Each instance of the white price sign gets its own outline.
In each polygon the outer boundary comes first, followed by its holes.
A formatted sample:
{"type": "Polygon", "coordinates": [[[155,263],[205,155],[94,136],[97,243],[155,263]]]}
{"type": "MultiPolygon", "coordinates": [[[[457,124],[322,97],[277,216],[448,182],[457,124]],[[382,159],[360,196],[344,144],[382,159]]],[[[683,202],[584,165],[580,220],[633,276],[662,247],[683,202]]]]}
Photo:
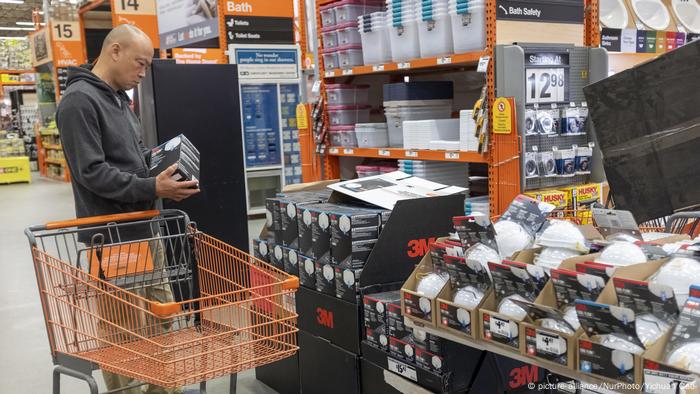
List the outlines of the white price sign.
{"type": "Polygon", "coordinates": [[[407,69],[411,67],[411,63],[409,62],[401,62],[403,63],[398,63],[397,68],[400,69],[407,69]]]}
{"type": "Polygon", "coordinates": [[[345,155],[352,155],[354,154],[354,150],[352,149],[344,149],[343,152],[345,155]]]}
{"type": "Polygon", "coordinates": [[[338,154],[338,152],[339,152],[337,148],[330,148],[329,151],[330,154],[338,154]]]}
{"type": "Polygon", "coordinates": [[[683,394],[696,392],[699,383],[696,377],[692,375],[682,374],[656,370],[644,369],[644,384],[645,382],[644,392],[656,394],[674,394],[679,393],[683,394]]]}
{"type": "Polygon", "coordinates": [[[326,78],[333,77],[335,75],[334,71],[327,71],[325,72],[325,76],[326,78]]]}
{"type": "Polygon", "coordinates": [[[377,72],[384,71],[384,65],[376,65],[372,67],[373,72],[377,72]]]}
{"type": "Polygon", "coordinates": [[[547,353],[556,355],[560,355],[566,352],[566,348],[565,343],[559,335],[553,335],[537,331],[536,334],[536,346],[539,351],[547,353]]]}
{"type": "Polygon", "coordinates": [[[378,155],[380,156],[384,156],[389,157],[391,154],[392,153],[388,150],[378,150],[378,155]]]}
{"type": "Polygon", "coordinates": [[[451,64],[452,62],[452,58],[450,57],[441,57],[437,59],[437,63],[438,65],[442,65],[451,64]]]}
{"type": "Polygon", "coordinates": [[[460,154],[455,152],[446,152],[445,155],[445,159],[452,160],[459,160],[460,158],[460,154]]]}
{"type": "Polygon", "coordinates": [[[491,315],[490,322],[490,331],[494,334],[504,337],[508,338],[512,338],[511,329],[510,330],[511,323],[509,320],[505,320],[492,316],[491,315]]]}
{"type": "Polygon", "coordinates": [[[532,68],[526,70],[526,101],[528,104],[537,103],[549,103],[566,101],[566,93],[568,85],[564,68],[532,68]]]}
{"type": "Polygon", "coordinates": [[[342,75],[346,76],[347,75],[351,75],[353,74],[353,70],[351,69],[345,69],[342,71],[342,75]]]}
{"type": "Polygon", "coordinates": [[[408,157],[414,158],[418,157],[418,152],[414,151],[407,151],[409,150],[405,151],[405,156],[408,157]]]}
{"type": "Polygon", "coordinates": [[[407,378],[413,381],[417,381],[417,376],[416,369],[413,367],[400,361],[391,358],[387,358],[388,364],[388,368],[389,370],[407,378]]]}

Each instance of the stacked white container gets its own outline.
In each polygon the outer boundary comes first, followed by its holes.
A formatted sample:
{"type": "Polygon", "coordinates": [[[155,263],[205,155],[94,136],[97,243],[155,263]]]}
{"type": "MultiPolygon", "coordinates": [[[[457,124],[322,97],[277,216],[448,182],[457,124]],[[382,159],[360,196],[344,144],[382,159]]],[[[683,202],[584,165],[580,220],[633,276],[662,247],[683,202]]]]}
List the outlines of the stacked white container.
{"type": "Polygon", "coordinates": [[[381,4],[381,0],[343,0],[337,3],[332,3],[335,14],[335,24],[342,24],[356,21],[360,15],[368,14],[374,12],[381,11],[382,7],[381,4]]]}
{"type": "Polygon", "coordinates": [[[451,150],[458,150],[459,146],[459,119],[428,119],[430,120],[403,121],[403,136],[404,148],[409,149],[451,150]]]}
{"type": "Polygon", "coordinates": [[[451,19],[452,34],[454,49],[454,53],[462,53],[484,49],[486,45],[486,29],[485,6],[485,0],[448,0],[448,12],[451,19]]]}
{"type": "Polygon", "coordinates": [[[469,165],[465,163],[424,161],[404,160],[398,160],[399,166],[399,171],[431,181],[444,184],[469,188],[469,165]]]}
{"type": "Polygon", "coordinates": [[[418,27],[418,23],[416,19],[416,12],[414,0],[386,0],[387,8],[387,16],[386,20],[390,38],[392,59],[395,62],[400,62],[420,57],[420,44],[418,27]]]}
{"type": "Polygon", "coordinates": [[[418,81],[405,83],[385,84],[383,89],[384,105],[388,128],[390,147],[404,147],[403,121],[435,119],[447,119],[451,117],[452,110],[453,86],[450,81],[418,81]]]}
{"type": "Polygon", "coordinates": [[[448,0],[415,0],[417,10],[416,17],[418,25],[420,48],[420,53],[422,57],[430,57],[451,54],[454,52],[451,22],[451,18],[448,12],[448,0]]]}
{"type": "Polygon", "coordinates": [[[387,123],[359,123],[355,125],[355,132],[359,149],[360,148],[376,148],[387,147],[389,144],[387,123]]]}
{"type": "Polygon", "coordinates": [[[369,65],[380,64],[392,61],[391,50],[391,46],[389,34],[389,28],[386,23],[386,12],[376,12],[358,17],[358,27],[361,38],[363,53],[364,64],[369,65]]]}

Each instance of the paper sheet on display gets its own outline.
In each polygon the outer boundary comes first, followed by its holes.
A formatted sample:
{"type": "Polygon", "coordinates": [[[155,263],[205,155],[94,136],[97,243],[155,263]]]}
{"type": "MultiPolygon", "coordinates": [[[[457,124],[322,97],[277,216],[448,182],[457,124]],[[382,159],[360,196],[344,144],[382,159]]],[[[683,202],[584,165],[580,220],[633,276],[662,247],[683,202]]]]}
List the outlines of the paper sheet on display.
{"type": "Polygon", "coordinates": [[[363,201],[388,209],[393,209],[394,205],[400,200],[450,195],[465,192],[466,188],[446,185],[433,182],[404,173],[400,171],[394,172],[336,183],[328,186],[333,190],[363,201]]]}

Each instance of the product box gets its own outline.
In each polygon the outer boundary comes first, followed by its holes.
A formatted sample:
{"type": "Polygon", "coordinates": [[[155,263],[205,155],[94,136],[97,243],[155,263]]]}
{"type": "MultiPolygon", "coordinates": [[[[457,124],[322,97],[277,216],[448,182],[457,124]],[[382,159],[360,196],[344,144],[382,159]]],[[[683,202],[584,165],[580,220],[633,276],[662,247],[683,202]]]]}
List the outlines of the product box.
{"type": "Polygon", "coordinates": [[[403,338],[411,334],[412,334],[412,329],[406,326],[404,321],[400,298],[398,302],[393,301],[387,305],[387,317],[388,331],[389,335],[398,338],[403,338]]]}
{"type": "Polygon", "coordinates": [[[281,220],[281,216],[279,202],[276,198],[267,198],[265,202],[266,210],[266,227],[268,239],[270,243],[278,244],[282,244],[281,220]]]}
{"type": "Polygon", "coordinates": [[[284,253],[283,246],[276,244],[270,244],[271,248],[270,259],[270,264],[276,268],[284,271],[284,253]]]}
{"type": "Polygon", "coordinates": [[[456,293],[456,289],[448,285],[444,287],[438,296],[436,301],[439,311],[439,315],[437,323],[437,327],[458,335],[466,336],[473,339],[479,338],[479,310],[490,296],[492,296],[492,289],[488,289],[481,301],[477,306],[471,309],[452,302],[456,293]]]}
{"type": "Polygon", "coordinates": [[[364,264],[379,235],[380,219],[379,213],[375,210],[367,210],[351,207],[339,207],[330,213],[331,239],[331,260],[333,264],[350,268],[361,268],[364,264]]]}
{"type": "Polygon", "coordinates": [[[302,255],[311,256],[313,244],[312,229],[312,217],[310,208],[315,206],[316,204],[297,205],[297,217],[298,239],[298,249],[302,255]]]}
{"type": "Polygon", "coordinates": [[[301,285],[312,289],[316,289],[316,269],[315,262],[309,257],[298,255],[299,267],[299,276],[301,285]]]}
{"type": "Polygon", "coordinates": [[[461,242],[463,248],[467,249],[478,243],[483,244],[497,251],[495,228],[486,216],[461,216],[453,218],[453,224],[461,242]]]}
{"type": "Polygon", "coordinates": [[[333,266],[329,263],[323,263],[319,261],[315,261],[316,287],[316,291],[336,297],[336,290],[335,271],[333,266]]]}
{"type": "Polygon", "coordinates": [[[552,189],[543,190],[529,191],[524,193],[524,194],[536,200],[552,204],[556,207],[555,211],[565,210],[570,209],[572,202],[571,194],[569,191],[552,189]]]}
{"type": "Polygon", "coordinates": [[[434,272],[432,261],[430,254],[426,254],[419,264],[418,264],[401,289],[401,299],[403,314],[406,317],[432,327],[436,327],[437,317],[437,310],[435,302],[435,298],[431,299],[420,295],[416,290],[421,278],[434,272]]]}
{"type": "Polygon", "coordinates": [[[278,201],[280,214],[280,230],[282,234],[282,245],[292,248],[299,248],[299,242],[298,207],[308,204],[320,203],[324,200],[322,196],[313,192],[298,192],[286,194],[282,197],[278,197],[278,201]]]}
{"type": "Polygon", "coordinates": [[[578,370],[609,379],[629,383],[641,384],[642,378],[641,363],[643,352],[637,354],[608,347],[597,342],[593,336],[597,335],[614,334],[623,337],[643,348],[643,344],[637,337],[635,329],[635,312],[631,309],[617,306],[618,302],[614,284],[616,278],[623,278],[641,281],[646,279],[658,270],[665,260],[658,260],[640,264],[619,267],[614,271],[613,276],[599,296],[597,302],[581,300],[576,300],[576,308],[579,320],[584,332],[578,341],[578,370]]]}
{"type": "Polygon", "coordinates": [[[479,311],[480,333],[482,339],[519,351],[521,350],[520,320],[514,318],[498,312],[499,304],[508,296],[518,294],[528,300],[535,300],[544,285],[546,277],[541,267],[520,262],[504,261],[503,264],[489,262],[489,268],[492,278],[494,291],[484,300],[479,311]]]}
{"type": "MultiPolygon", "coordinates": [[[[686,368],[690,365],[679,361],[676,365],[671,364],[672,353],[683,345],[688,343],[693,344],[700,336],[700,321],[698,311],[700,307],[700,288],[691,285],[690,294],[680,314],[679,323],[646,351],[643,357],[643,376],[645,392],[656,394],[676,392],[700,394],[700,376],[686,368]]],[[[674,360],[683,361],[683,357],[678,357],[674,360]]],[[[686,362],[692,362],[688,358],[686,362]]]]}
{"type": "Polygon", "coordinates": [[[390,336],[389,339],[389,354],[392,356],[407,362],[412,363],[415,361],[415,353],[416,349],[411,335],[401,339],[390,336]]]}
{"type": "Polygon", "coordinates": [[[359,279],[362,273],[362,269],[345,268],[338,266],[334,267],[335,275],[335,279],[336,297],[352,302],[356,300],[359,292],[359,279]]]}
{"type": "Polygon", "coordinates": [[[436,355],[440,357],[444,356],[445,344],[446,340],[440,337],[427,332],[417,327],[412,328],[412,334],[413,342],[417,350],[420,349],[427,351],[434,355],[436,355]]]}
{"type": "Polygon", "coordinates": [[[282,247],[283,257],[283,266],[285,272],[292,275],[299,276],[299,270],[298,263],[299,259],[297,250],[290,248],[282,247]]]}
{"type": "Polygon", "coordinates": [[[259,239],[255,238],[257,239],[253,239],[253,253],[255,257],[265,262],[270,262],[270,249],[268,243],[268,241],[259,239]]]}
{"type": "Polygon", "coordinates": [[[177,164],[177,168],[172,178],[177,181],[188,181],[200,179],[199,175],[200,163],[200,156],[199,152],[183,134],[180,135],[152,149],[150,153],[150,162],[149,173],[151,177],[155,177],[174,164],[177,164]]]}
{"type": "Polygon", "coordinates": [[[567,192],[571,197],[571,202],[570,209],[578,211],[588,211],[594,203],[603,203],[603,188],[601,183],[589,183],[591,184],[577,185],[578,186],[565,187],[560,190],[567,192]]]}
{"type": "Polygon", "coordinates": [[[366,295],[363,296],[363,303],[364,321],[365,327],[375,328],[381,326],[388,325],[388,308],[389,304],[396,304],[400,305],[400,291],[392,291],[366,295]]]}
{"type": "Polygon", "coordinates": [[[429,244],[430,254],[435,272],[448,272],[445,263],[445,257],[450,256],[464,256],[464,251],[461,242],[444,237],[439,239],[434,242],[429,244]]]}
{"type": "Polygon", "coordinates": [[[312,246],[311,251],[308,255],[316,261],[326,264],[331,262],[331,240],[330,221],[329,210],[336,206],[333,204],[315,204],[308,207],[311,217],[312,241],[312,246]]]}

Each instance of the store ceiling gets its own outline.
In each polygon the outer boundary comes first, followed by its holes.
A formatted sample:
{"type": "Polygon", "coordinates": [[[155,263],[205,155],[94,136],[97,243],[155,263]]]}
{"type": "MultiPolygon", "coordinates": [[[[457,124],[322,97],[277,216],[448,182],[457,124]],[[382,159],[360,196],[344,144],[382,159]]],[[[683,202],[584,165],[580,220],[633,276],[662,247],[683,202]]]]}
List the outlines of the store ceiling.
{"type": "MultiPolygon", "coordinates": [[[[32,10],[36,8],[41,9],[43,1],[41,0],[24,0],[24,4],[14,4],[0,3],[0,27],[11,27],[15,28],[19,27],[26,28],[31,28],[31,26],[21,26],[16,24],[16,22],[32,22],[32,10]]],[[[8,30],[0,29],[0,37],[24,37],[31,31],[25,30],[8,30]]]]}

